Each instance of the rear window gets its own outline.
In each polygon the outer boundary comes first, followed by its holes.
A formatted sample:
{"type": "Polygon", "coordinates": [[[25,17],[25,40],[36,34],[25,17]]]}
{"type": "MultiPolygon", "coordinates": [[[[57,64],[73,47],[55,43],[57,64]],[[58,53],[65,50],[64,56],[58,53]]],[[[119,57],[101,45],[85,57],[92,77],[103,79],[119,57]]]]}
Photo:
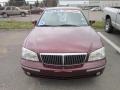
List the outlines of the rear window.
{"type": "Polygon", "coordinates": [[[6,10],[11,10],[11,7],[7,7],[6,10]]]}

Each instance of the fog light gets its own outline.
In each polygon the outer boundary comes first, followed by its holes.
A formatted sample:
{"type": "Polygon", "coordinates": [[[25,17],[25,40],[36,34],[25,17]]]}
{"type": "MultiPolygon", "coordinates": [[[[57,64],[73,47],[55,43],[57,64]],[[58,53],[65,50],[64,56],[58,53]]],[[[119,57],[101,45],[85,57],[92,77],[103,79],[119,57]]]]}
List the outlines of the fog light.
{"type": "Polygon", "coordinates": [[[98,72],[97,71],[96,76],[98,76],[102,73],[100,72],[98,72]]]}
{"type": "Polygon", "coordinates": [[[26,72],[27,75],[30,76],[31,76],[31,73],[30,72],[26,72]]]}

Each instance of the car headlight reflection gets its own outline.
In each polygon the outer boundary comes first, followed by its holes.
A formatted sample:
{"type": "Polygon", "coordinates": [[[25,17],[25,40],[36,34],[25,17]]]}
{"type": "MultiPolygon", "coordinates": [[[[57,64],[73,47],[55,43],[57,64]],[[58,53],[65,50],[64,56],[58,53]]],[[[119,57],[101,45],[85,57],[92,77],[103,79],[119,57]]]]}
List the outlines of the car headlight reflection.
{"type": "Polygon", "coordinates": [[[105,48],[103,47],[99,49],[91,53],[90,52],[89,61],[93,61],[103,59],[105,58],[105,48]]]}
{"type": "Polygon", "coordinates": [[[22,58],[26,60],[36,61],[40,61],[38,59],[37,53],[34,52],[30,50],[23,47],[22,50],[22,58]]]}

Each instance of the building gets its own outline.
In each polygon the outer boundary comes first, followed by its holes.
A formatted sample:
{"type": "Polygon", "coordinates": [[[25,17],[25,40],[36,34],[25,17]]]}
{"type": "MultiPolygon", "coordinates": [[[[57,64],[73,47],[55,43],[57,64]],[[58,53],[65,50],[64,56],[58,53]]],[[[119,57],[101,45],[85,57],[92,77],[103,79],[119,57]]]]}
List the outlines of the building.
{"type": "Polygon", "coordinates": [[[100,6],[101,8],[108,7],[120,7],[120,0],[89,0],[89,6],[100,6]]]}
{"type": "Polygon", "coordinates": [[[58,5],[61,6],[69,5],[72,6],[100,6],[102,8],[107,6],[110,7],[120,7],[120,0],[59,0],[59,1],[58,5]]]}
{"type": "Polygon", "coordinates": [[[59,6],[88,6],[89,4],[89,0],[59,0],[58,5],[59,6]]]}

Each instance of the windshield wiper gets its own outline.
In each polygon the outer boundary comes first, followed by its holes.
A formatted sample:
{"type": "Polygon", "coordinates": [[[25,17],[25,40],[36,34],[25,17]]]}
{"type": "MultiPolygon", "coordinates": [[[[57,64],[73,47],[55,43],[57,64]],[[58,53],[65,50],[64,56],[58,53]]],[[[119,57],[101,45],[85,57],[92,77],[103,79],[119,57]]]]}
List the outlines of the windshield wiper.
{"type": "Polygon", "coordinates": [[[69,26],[80,27],[77,25],[65,24],[61,24],[63,25],[38,25],[41,27],[52,27],[65,26],[69,26]]]}
{"type": "Polygon", "coordinates": [[[53,25],[38,25],[41,27],[48,27],[52,26],[53,28],[53,25]]]}
{"type": "Polygon", "coordinates": [[[77,25],[67,24],[63,24],[61,25],[57,25],[60,26],[69,26],[80,27],[77,25]]]}

